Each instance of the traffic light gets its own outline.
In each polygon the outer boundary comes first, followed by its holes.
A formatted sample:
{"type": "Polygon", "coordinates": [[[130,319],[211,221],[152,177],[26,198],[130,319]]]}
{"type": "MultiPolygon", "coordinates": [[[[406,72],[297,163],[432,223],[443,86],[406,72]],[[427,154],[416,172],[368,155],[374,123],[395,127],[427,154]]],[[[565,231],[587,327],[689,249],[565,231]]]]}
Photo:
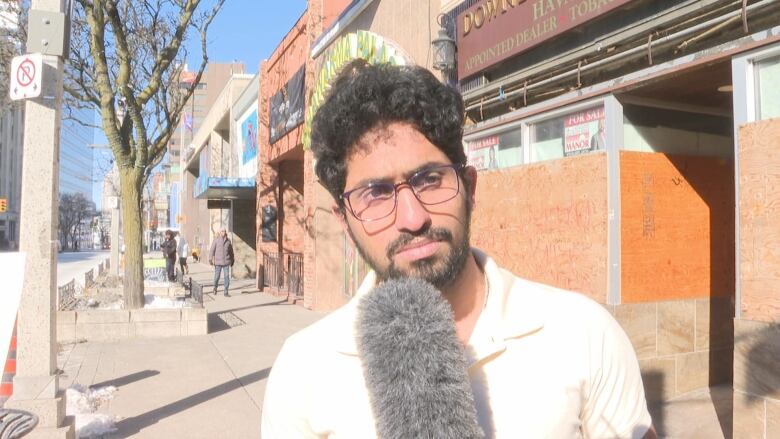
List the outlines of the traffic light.
{"type": "Polygon", "coordinates": [[[0,199],[0,212],[6,212],[7,210],[7,199],[0,199]]]}

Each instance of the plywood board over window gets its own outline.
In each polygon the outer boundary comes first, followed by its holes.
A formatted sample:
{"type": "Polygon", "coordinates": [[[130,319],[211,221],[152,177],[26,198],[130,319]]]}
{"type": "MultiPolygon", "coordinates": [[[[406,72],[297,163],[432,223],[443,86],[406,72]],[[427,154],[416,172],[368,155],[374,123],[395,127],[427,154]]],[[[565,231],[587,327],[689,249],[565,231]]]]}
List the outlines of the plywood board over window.
{"type": "Polygon", "coordinates": [[[744,125],[739,132],[739,174],[740,196],[739,202],[740,222],[740,267],[741,315],[743,319],[771,322],[780,322],[780,228],[780,153],[778,147],[780,136],[780,118],[744,125]]]}
{"type": "Polygon", "coordinates": [[[583,293],[601,303],[606,303],[607,289],[608,214],[607,199],[607,155],[602,152],[479,174],[476,195],[476,208],[473,214],[471,234],[473,245],[485,251],[496,260],[499,265],[527,279],[583,293]]]}
{"type": "Polygon", "coordinates": [[[733,162],[722,158],[674,155],[623,151],[620,155],[621,197],[621,301],[625,303],[648,302],[734,295],[734,195],[733,162]]]}

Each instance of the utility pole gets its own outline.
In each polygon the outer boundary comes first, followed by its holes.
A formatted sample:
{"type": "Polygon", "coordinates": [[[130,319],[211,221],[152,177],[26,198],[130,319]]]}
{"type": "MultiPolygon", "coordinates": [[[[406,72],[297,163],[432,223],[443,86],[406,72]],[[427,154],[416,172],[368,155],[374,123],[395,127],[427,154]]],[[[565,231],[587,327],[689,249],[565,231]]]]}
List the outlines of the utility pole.
{"type": "Polygon", "coordinates": [[[39,419],[38,425],[27,438],[74,438],[72,419],[65,418],[65,398],[58,388],[56,320],[57,286],[56,279],[58,208],[58,176],[61,112],[63,88],[63,56],[67,56],[70,13],[70,2],[65,0],[32,0],[29,14],[27,52],[42,53],[41,92],[39,97],[26,100],[25,112],[20,243],[20,249],[25,255],[24,285],[18,316],[17,372],[13,382],[13,396],[6,403],[6,408],[15,408],[35,413],[39,419]]]}

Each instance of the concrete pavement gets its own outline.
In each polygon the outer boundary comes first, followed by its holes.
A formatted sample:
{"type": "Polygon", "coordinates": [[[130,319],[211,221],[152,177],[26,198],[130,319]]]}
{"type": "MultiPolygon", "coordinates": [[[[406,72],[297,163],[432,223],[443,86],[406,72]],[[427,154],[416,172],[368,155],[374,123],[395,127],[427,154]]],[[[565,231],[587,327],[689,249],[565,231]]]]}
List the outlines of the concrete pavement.
{"type": "MultiPolygon", "coordinates": [[[[205,304],[209,313],[210,334],[205,336],[126,340],[100,343],[92,342],[62,346],[57,360],[62,373],[59,387],[66,388],[74,383],[97,387],[115,385],[118,389],[113,399],[99,411],[119,417],[118,430],[112,437],[160,438],[255,438],[259,437],[260,413],[266,380],[273,362],[285,338],[289,335],[324,316],[266,294],[257,292],[252,282],[232,280],[229,297],[206,295],[205,304]]],[[[191,264],[193,277],[204,279],[211,276],[210,268],[201,264],[191,264]]]]}
{"type": "MultiPolygon", "coordinates": [[[[231,297],[223,297],[221,289],[217,295],[205,294],[204,300],[209,316],[210,334],[203,336],[126,340],[114,342],[69,344],[61,347],[58,363],[61,370],[60,387],[64,389],[75,383],[87,386],[100,387],[112,385],[118,388],[114,398],[101,408],[100,412],[118,417],[117,430],[111,438],[258,438],[262,403],[267,378],[274,360],[286,337],[324,316],[295,305],[289,305],[285,300],[256,291],[253,280],[231,280],[231,297]]],[[[662,438],[729,438],[731,434],[730,388],[716,388],[711,392],[694,392],[663,404],[651,406],[651,414],[662,438]]],[[[210,266],[191,263],[191,276],[204,285],[204,292],[210,292],[213,273],[210,266]]]]}

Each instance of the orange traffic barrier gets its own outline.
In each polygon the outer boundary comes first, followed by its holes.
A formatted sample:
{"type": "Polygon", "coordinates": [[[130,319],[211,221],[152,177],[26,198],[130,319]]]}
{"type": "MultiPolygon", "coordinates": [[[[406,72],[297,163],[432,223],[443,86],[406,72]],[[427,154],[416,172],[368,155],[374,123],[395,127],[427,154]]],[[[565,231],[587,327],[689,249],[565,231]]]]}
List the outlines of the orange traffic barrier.
{"type": "Polygon", "coordinates": [[[13,393],[13,379],[16,373],[16,356],[17,340],[16,336],[17,324],[15,322],[8,352],[8,356],[5,363],[0,384],[0,406],[4,405],[5,401],[9,399],[13,393]]]}

